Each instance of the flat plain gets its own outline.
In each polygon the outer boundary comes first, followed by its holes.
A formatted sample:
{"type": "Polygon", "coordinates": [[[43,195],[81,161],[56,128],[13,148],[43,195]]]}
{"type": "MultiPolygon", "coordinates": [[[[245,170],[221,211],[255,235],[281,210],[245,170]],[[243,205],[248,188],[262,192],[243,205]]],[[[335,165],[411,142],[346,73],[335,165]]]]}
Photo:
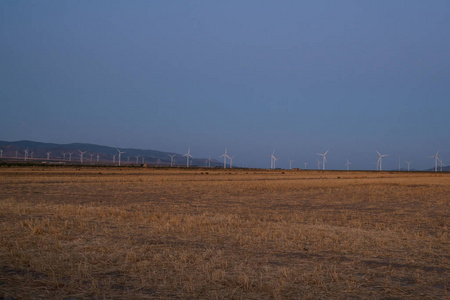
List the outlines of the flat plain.
{"type": "Polygon", "coordinates": [[[0,173],[0,296],[17,299],[285,299],[441,299],[449,297],[450,279],[448,224],[450,213],[450,173],[313,171],[289,170],[249,170],[63,167],[2,167],[0,173]]]}

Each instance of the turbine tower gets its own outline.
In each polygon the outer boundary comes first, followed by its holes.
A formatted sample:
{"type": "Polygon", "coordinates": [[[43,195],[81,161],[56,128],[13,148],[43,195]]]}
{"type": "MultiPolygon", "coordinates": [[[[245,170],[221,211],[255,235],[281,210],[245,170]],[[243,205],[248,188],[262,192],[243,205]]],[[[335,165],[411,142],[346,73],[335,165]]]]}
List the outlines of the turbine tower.
{"type": "Polygon", "coordinates": [[[171,165],[169,166],[173,167],[174,158],[176,155],[177,154],[169,155],[171,154],[167,154],[171,157],[171,165]]]}
{"type": "Polygon", "coordinates": [[[73,153],[72,152],[68,152],[69,156],[69,161],[71,161],[71,157],[73,153]]]}
{"type": "Polygon", "coordinates": [[[125,153],[127,152],[123,152],[121,151],[117,148],[116,148],[118,152],[119,166],[121,165],[121,154],[125,153]]]}
{"type": "Polygon", "coordinates": [[[64,161],[66,157],[66,153],[65,152],[61,153],[63,154],[63,159],[64,161]]]}
{"type": "Polygon", "coordinates": [[[113,164],[115,164],[115,159],[117,155],[118,154],[111,155],[113,156],[113,164]]]}
{"type": "Polygon", "coordinates": [[[349,171],[349,165],[352,164],[352,163],[348,161],[348,158],[346,161],[346,164],[345,164],[347,168],[347,171],[349,171]]]}
{"type": "Polygon", "coordinates": [[[437,164],[439,159],[438,157],[439,149],[434,156],[429,156],[429,158],[435,158],[435,172],[437,172],[437,164]]]}
{"type": "Polygon", "coordinates": [[[386,154],[383,155],[378,152],[378,151],[376,151],[379,156],[379,158],[377,162],[377,170],[379,166],[379,171],[382,171],[382,158],[390,155],[386,154]]]}
{"type": "Polygon", "coordinates": [[[271,157],[271,169],[275,169],[276,162],[278,159],[274,156],[275,150],[275,148],[272,153],[268,155],[271,157]]]}
{"type": "Polygon", "coordinates": [[[225,148],[225,150],[224,154],[220,155],[222,156],[219,156],[219,158],[222,157],[224,157],[224,169],[226,169],[226,159],[229,158],[230,158],[227,154],[227,148],[225,148]]]}
{"type": "Polygon", "coordinates": [[[90,157],[90,161],[92,164],[93,157],[95,154],[96,153],[89,153],[90,157]]]}
{"type": "Polygon", "coordinates": [[[140,155],[135,156],[136,158],[136,164],[139,164],[139,159],[140,155]]]}
{"type": "Polygon", "coordinates": [[[83,161],[83,157],[84,153],[88,152],[86,151],[82,152],[81,150],[77,150],[80,152],[80,161],[82,165],[83,161]]]}
{"type": "Polygon", "coordinates": [[[290,167],[290,170],[292,170],[292,164],[294,161],[288,159],[290,167]]]}
{"type": "Polygon", "coordinates": [[[50,158],[51,151],[50,151],[46,153],[47,155],[47,160],[51,159],[50,158]]]}
{"type": "Polygon", "coordinates": [[[209,156],[208,161],[208,166],[210,169],[211,165],[211,156],[209,156]]]}
{"type": "Polygon", "coordinates": [[[323,158],[322,163],[322,167],[324,171],[325,169],[325,164],[327,161],[326,156],[329,151],[328,149],[325,153],[321,154],[316,154],[322,156],[323,158]]]}
{"type": "Polygon", "coordinates": [[[304,169],[307,169],[307,164],[309,163],[304,163],[304,169]]]}
{"type": "Polygon", "coordinates": [[[409,161],[404,161],[407,163],[408,167],[407,166],[408,173],[410,170],[410,166],[411,162],[409,161]]]}
{"type": "Polygon", "coordinates": [[[24,160],[26,161],[28,157],[28,151],[30,150],[26,149],[24,151],[24,160]]]}
{"type": "Polygon", "coordinates": [[[193,158],[190,153],[190,147],[188,147],[188,152],[182,156],[186,156],[187,160],[187,168],[189,168],[189,158],[193,158]]]}
{"type": "Polygon", "coordinates": [[[230,170],[232,167],[232,161],[235,156],[231,156],[233,157],[229,157],[230,161],[230,170]]]}

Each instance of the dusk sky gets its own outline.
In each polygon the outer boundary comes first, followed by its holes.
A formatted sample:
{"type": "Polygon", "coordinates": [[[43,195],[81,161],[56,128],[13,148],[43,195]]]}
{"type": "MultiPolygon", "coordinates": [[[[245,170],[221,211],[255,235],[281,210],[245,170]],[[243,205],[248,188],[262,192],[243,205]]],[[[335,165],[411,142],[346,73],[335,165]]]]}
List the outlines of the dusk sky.
{"type": "Polygon", "coordinates": [[[317,154],[329,149],[327,169],[345,169],[345,159],[352,161],[351,169],[374,169],[377,158],[376,150],[390,155],[383,160],[383,169],[397,169],[399,157],[405,169],[405,160],[412,161],[411,168],[420,169],[431,168],[435,161],[427,157],[439,150],[445,165],[450,165],[450,1],[121,1],[4,1],[0,1],[0,140],[12,141],[23,140],[57,143],[79,142],[185,153],[189,145],[194,157],[219,157],[227,146],[230,154],[236,156],[232,165],[270,168],[269,154],[276,148],[277,167],[288,168],[288,159],[294,160],[293,167],[317,168],[317,154]]]}

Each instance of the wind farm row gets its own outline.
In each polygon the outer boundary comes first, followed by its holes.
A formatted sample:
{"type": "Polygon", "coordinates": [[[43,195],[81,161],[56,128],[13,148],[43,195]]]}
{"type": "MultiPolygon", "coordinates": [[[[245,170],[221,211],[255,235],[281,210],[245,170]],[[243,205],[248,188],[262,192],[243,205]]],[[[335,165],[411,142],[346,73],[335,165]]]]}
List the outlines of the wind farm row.
{"type": "MultiPolygon", "coordinates": [[[[226,147],[224,153],[214,158],[198,158],[195,161],[189,146],[185,154],[169,153],[162,152],[158,158],[154,156],[146,156],[143,154],[136,154],[136,149],[131,150],[132,154],[118,148],[112,153],[102,153],[81,149],[66,151],[39,151],[39,156],[35,154],[33,150],[28,148],[22,149],[17,148],[7,151],[0,148],[0,158],[4,161],[9,159],[18,162],[32,162],[70,164],[100,164],[121,166],[144,165],[148,165],[164,167],[205,167],[242,168],[242,166],[233,165],[233,160],[236,156],[229,153],[226,147]],[[223,165],[217,160],[223,158],[223,165]],[[123,156],[125,153],[125,160],[123,156]]],[[[323,153],[316,153],[317,166],[308,168],[308,162],[297,163],[304,168],[293,167],[295,161],[286,157],[289,167],[284,169],[310,169],[325,170],[328,162],[327,156],[330,150],[328,150],[323,153]]],[[[443,161],[439,155],[439,150],[434,154],[426,158],[434,158],[434,166],[433,170],[436,172],[445,170],[443,161]]],[[[276,151],[275,148],[268,156],[270,160],[270,169],[280,169],[277,164],[281,158],[275,155],[276,151]]],[[[377,171],[383,171],[383,159],[389,156],[389,154],[383,154],[376,150],[375,152],[378,156],[375,169],[377,171]]],[[[402,169],[402,162],[399,158],[398,167],[398,171],[411,171],[411,165],[414,161],[408,160],[403,161],[403,165],[407,164],[407,167],[402,169]]],[[[341,164],[345,170],[350,171],[352,162],[347,159],[341,164]]]]}

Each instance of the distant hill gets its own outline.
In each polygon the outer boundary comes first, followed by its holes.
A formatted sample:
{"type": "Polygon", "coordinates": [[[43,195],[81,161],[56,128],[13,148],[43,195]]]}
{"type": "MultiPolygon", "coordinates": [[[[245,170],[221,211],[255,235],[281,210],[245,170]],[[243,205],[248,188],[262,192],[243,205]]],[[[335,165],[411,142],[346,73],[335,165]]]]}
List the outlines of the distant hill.
{"type": "MultiPolygon", "coordinates": [[[[113,155],[116,155],[115,162],[118,163],[118,150],[114,147],[84,143],[75,143],[65,144],[45,143],[25,140],[12,142],[6,141],[0,141],[0,148],[3,152],[2,155],[3,159],[9,159],[24,160],[25,153],[24,150],[28,149],[28,159],[31,161],[47,161],[47,153],[50,152],[50,161],[62,161],[69,162],[70,157],[69,153],[72,153],[70,163],[80,163],[80,151],[87,151],[83,156],[83,163],[91,163],[92,156],[92,163],[97,163],[97,155],[98,157],[98,163],[109,164],[113,163],[113,155]]],[[[151,150],[128,148],[120,148],[120,151],[126,152],[121,155],[121,164],[126,165],[128,164],[145,163],[153,165],[169,166],[171,161],[170,155],[175,155],[175,165],[180,166],[186,166],[186,158],[180,154],[172,152],[164,152],[155,150],[151,150]]],[[[192,162],[192,166],[206,166],[207,158],[194,158],[192,162]]],[[[224,166],[218,160],[211,160],[211,167],[224,166]]]]}
{"type": "MultiPolygon", "coordinates": [[[[450,166],[443,166],[442,169],[443,172],[450,172],[450,166]]],[[[434,172],[435,170],[435,168],[431,168],[424,171],[430,172],[434,172]]],[[[438,169],[439,173],[441,171],[441,167],[439,166],[438,165],[438,169]]]]}

